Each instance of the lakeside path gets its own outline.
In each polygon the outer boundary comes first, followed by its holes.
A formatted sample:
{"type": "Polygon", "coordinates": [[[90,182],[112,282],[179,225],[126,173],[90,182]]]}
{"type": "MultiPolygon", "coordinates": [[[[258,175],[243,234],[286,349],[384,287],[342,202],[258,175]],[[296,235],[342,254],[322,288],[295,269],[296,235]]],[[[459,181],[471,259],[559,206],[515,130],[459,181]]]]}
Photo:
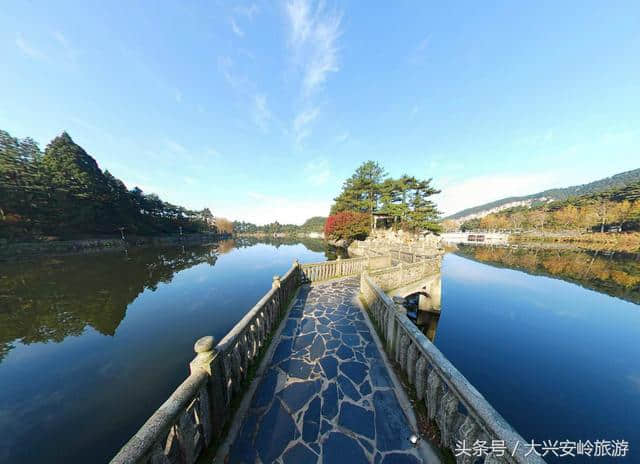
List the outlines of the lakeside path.
{"type": "Polygon", "coordinates": [[[408,439],[413,431],[396,395],[393,382],[358,303],[359,278],[349,278],[301,288],[287,318],[268,366],[256,390],[228,456],[228,463],[346,463],[422,463],[418,450],[412,447],[408,439]]]}

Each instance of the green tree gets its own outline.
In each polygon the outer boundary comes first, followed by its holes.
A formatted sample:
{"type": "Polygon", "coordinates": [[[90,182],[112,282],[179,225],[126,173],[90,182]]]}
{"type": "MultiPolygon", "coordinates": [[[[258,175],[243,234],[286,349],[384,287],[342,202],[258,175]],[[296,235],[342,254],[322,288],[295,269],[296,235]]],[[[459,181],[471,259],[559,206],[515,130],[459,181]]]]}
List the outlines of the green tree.
{"type": "Polygon", "coordinates": [[[435,205],[428,197],[441,192],[430,185],[432,179],[412,182],[411,196],[409,217],[408,224],[409,229],[416,231],[427,230],[435,232],[439,232],[441,228],[438,220],[440,214],[435,205]]]}
{"type": "Polygon", "coordinates": [[[373,212],[377,210],[379,197],[381,192],[381,185],[386,174],[383,168],[377,163],[373,161],[366,161],[356,169],[355,173],[350,178],[345,181],[341,194],[335,199],[335,203],[331,210],[331,214],[344,211],[354,211],[365,212],[369,214],[371,225],[373,222],[373,212]]]}

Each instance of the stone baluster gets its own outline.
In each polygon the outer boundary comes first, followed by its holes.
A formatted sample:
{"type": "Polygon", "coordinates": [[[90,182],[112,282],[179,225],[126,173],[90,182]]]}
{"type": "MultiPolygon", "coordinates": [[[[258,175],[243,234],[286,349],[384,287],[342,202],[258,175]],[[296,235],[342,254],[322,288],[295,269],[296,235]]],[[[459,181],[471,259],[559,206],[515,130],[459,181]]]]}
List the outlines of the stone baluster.
{"type": "Polygon", "coordinates": [[[389,310],[385,306],[384,312],[386,313],[387,327],[387,342],[389,353],[393,357],[396,353],[396,349],[399,343],[400,334],[398,328],[398,324],[396,324],[396,320],[394,312],[389,310]]]}
{"type": "Polygon", "coordinates": [[[270,332],[271,328],[271,320],[272,322],[270,307],[269,302],[264,305],[260,311],[261,316],[263,323],[263,331],[261,335],[261,344],[265,344],[264,343],[270,332]]]}
{"type": "Polygon", "coordinates": [[[415,381],[416,363],[416,358],[418,354],[418,349],[414,343],[410,343],[407,353],[406,370],[407,377],[410,385],[414,385],[415,381]]]}
{"type": "Polygon", "coordinates": [[[403,332],[400,338],[400,344],[397,355],[398,361],[402,370],[406,373],[407,367],[407,355],[410,341],[408,335],[403,332]]]}
{"type": "Polygon", "coordinates": [[[439,398],[439,392],[441,381],[436,372],[435,369],[432,369],[429,374],[427,379],[426,398],[426,402],[425,400],[428,415],[431,420],[434,420],[436,415],[439,398]]]}
{"type": "Polygon", "coordinates": [[[265,328],[264,316],[262,312],[258,312],[256,319],[256,345],[257,343],[256,349],[259,350],[262,346],[264,338],[265,328]]]}
{"type": "Polygon", "coordinates": [[[278,316],[280,312],[281,308],[280,294],[283,293],[281,289],[282,285],[280,276],[274,275],[272,283],[272,288],[276,290],[274,294],[274,300],[276,303],[275,313],[273,315],[272,324],[270,328],[270,332],[278,319],[278,316]]]}
{"type": "Polygon", "coordinates": [[[193,464],[196,462],[197,454],[196,443],[195,438],[197,430],[197,426],[193,419],[192,412],[187,409],[181,415],[177,426],[176,437],[181,456],[184,460],[185,464],[193,464]]]}
{"type": "Polygon", "coordinates": [[[203,386],[199,396],[198,407],[198,415],[202,429],[205,446],[209,446],[214,436],[219,437],[223,429],[224,419],[227,413],[227,402],[225,383],[225,377],[223,372],[222,357],[214,348],[216,342],[211,335],[198,339],[193,347],[197,357],[190,364],[190,370],[192,374],[198,370],[204,370],[209,376],[208,382],[203,386]]]}
{"type": "Polygon", "coordinates": [[[170,464],[171,462],[165,453],[164,439],[155,442],[151,451],[149,454],[149,462],[156,464],[170,464]]]}
{"type": "Polygon", "coordinates": [[[454,435],[453,432],[452,427],[457,416],[458,400],[454,393],[449,390],[440,398],[438,411],[436,415],[436,422],[438,425],[440,431],[442,444],[443,443],[450,446],[454,435]]]}
{"type": "Polygon", "coordinates": [[[292,264],[295,270],[294,269],[293,278],[295,283],[295,287],[296,287],[302,283],[302,270],[299,263],[297,259],[294,259],[293,263],[292,264]]]}
{"type": "Polygon", "coordinates": [[[233,379],[233,391],[234,395],[238,394],[241,390],[242,377],[241,366],[241,356],[239,350],[239,344],[237,340],[233,346],[230,353],[231,357],[231,364],[233,379]]]}
{"type": "Polygon", "coordinates": [[[422,400],[424,397],[426,386],[427,376],[426,378],[428,364],[426,359],[423,355],[419,355],[419,357],[416,363],[415,374],[415,379],[414,384],[416,391],[416,396],[418,400],[422,400]]]}
{"type": "Polygon", "coordinates": [[[247,335],[248,329],[246,329],[239,335],[238,344],[238,350],[240,359],[241,375],[243,380],[247,377],[249,362],[250,360],[247,354],[249,349],[248,344],[247,335]]]}
{"type": "MultiPolygon", "coordinates": [[[[455,440],[459,442],[463,442],[470,446],[477,440],[480,432],[479,428],[475,422],[470,416],[466,416],[455,432],[455,440]]],[[[476,457],[472,456],[466,456],[466,454],[462,454],[461,456],[456,457],[456,462],[459,464],[470,464],[475,462],[476,457]]]]}

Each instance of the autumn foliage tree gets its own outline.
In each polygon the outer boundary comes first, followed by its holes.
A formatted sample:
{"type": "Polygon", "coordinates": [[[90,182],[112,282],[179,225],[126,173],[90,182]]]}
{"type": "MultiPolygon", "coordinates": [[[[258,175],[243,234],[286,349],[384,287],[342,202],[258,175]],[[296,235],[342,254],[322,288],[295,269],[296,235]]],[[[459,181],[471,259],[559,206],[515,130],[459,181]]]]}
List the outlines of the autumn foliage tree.
{"type": "Polygon", "coordinates": [[[362,239],[366,237],[369,231],[369,225],[370,221],[368,213],[345,211],[331,215],[327,219],[324,230],[325,237],[336,240],[347,239],[347,240],[358,239],[362,239]]]}
{"type": "Polygon", "coordinates": [[[640,230],[640,181],[620,188],[598,193],[569,198],[565,201],[549,202],[531,207],[515,207],[466,221],[459,227],[463,230],[473,230],[518,229],[535,230],[539,232],[554,231],[593,231],[604,232],[615,226],[614,230],[628,232],[640,230]]]}
{"type": "Polygon", "coordinates": [[[233,223],[229,220],[225,218],[221,217],[217,217],[215,221],[218,232],[224,234],[229,234],[233,233],[233,223]]]}

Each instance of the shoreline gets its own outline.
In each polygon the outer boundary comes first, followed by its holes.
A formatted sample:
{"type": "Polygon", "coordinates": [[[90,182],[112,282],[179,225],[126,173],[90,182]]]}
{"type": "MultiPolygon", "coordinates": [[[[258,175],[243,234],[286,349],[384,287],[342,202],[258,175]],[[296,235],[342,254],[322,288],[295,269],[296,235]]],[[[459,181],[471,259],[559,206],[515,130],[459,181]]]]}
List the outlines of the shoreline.
{"type": "Polygon", "coordinates": [[[51,256],[73,254],[86,254],[111,251],[119,251],[132,248],[166,245],[193,245],[219,241],[233,238],[228,234],[213,234],[197,233],[193,234],[177,235],[131,236],[123,240],[119,238],[94,238],[67,240],[33,241],[6,243],[0,245],[0,261],[5,261],[42,256],[51,256]]]}
{"type": "Polygon", "coordinates": [[[532,244],[546,244],[565,249],[577,249],[595,251],[628,252],[636,254],[640,253],[640,233],[634,232],[628,233],[602,233],[562,235],[554,234],[531,234],[509,235],[509,244],[521,245],[532,244]]]}

